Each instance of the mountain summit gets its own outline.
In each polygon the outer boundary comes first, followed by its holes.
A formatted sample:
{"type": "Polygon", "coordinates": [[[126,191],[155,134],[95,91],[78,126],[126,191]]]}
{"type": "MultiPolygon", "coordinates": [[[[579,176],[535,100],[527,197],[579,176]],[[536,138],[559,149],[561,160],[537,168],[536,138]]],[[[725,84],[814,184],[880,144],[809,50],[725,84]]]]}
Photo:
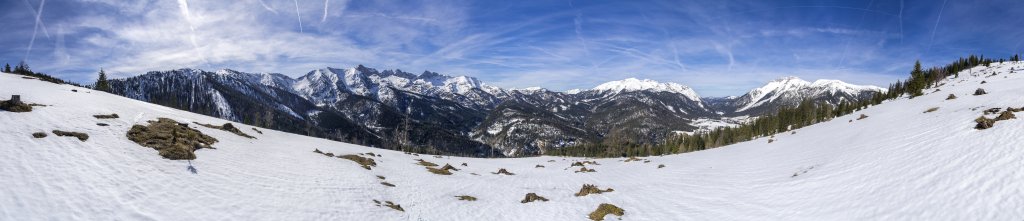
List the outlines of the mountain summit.
{"type": "Polygon", "coordinates": [[[391,149],[475,156],[518,156],[542,154],[550,150],[585,144],[657,143],[677,131],[693,131],[700,127],[698,122],[740,116],[757,116],[810,99],[834,104],[862,99],[882,90],[875,87],[852,85],[832,80],[820,80],[813,83],[790,77],[773,81],[740,97],[704,100],[690,87],[679,84],[632,78],[600,84],[592,89],[562,93],[539,88],[507,89],[489,85],[475,78],[466,76],[450,76],[428,71],[417,75],[399,70],[379,70],[359,65],[343,69],[327,67],[313,70],[296,79],[278,74],[240,72],[227,69],[211,72],[195,69],[185,69],[152,72],[131,78],[110,80],[113,93],[136,99],[222,118],[285,131],[391,149]]]}

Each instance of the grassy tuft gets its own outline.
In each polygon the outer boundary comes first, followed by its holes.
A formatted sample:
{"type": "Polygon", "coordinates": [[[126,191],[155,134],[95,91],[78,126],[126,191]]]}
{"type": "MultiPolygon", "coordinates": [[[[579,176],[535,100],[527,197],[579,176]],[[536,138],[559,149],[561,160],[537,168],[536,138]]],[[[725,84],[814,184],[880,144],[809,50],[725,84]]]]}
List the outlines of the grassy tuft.
{"type": "Polygon", "coordinates": [[[549,200],[545,198],[540,196],[535,193],[527,193],[525,197],[521,202],[522,203],[527,203],[537,201],[547,201],[549,200]]]}
{"type": "Polygon", "coordinates": [[[591,220],[598,221],[604,220],[604,217],[609,214],[620,216],[624,216],[624,210],[612,204],[603,203],[598,206],[598,208],[588,215],[591,220]]]}
{"type": "Polygon", "coordinates": [[[57,130],[53,130],[52,133],[58,136],[66,136],[75,137],[79,139],[80,141],[84,141],[88,140],[89,136],[87,134],[79,132],[73,132],[57,130]]]}
{"type": "Polygon", "coordinates": [[[373,167],[377,165],[373,159],[350,154],[348,155],[341,155],[336,157],[340,158],[347,159],[355,162],[362,166],[364,169],[371,170],[371,167],[373,167]]]}

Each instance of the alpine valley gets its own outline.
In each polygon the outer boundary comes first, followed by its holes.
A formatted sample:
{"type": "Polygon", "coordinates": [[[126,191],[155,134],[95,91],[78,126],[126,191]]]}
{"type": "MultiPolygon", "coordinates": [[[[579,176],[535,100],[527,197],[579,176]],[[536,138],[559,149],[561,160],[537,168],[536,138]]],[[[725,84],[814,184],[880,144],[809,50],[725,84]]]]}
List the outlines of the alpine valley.
{"type": "Polygon", "coordinates": [[[400,70],[378,70],[360,65],[348,69],[326,68],[313,70],[297,79],[274,73],[248,73],[227,69],[212,71],[185,69],[152,72],[128,78],[109,80],[112,93],[134,99],[256,126],[382,148],[413,152],[482,157],[513,157],[539,155],[550,150],[585,144],[602,144],[606,145],[659,143],[676,134],[707,130],[726,125],[735,125],[785,107],[793,107],[806,100],[834,105],[865,100],[886,89],[873,86],[854,85],[835,80],[805,81],[795,77],[779,78],[740,96],[717,98],[702,97],[689,87],[679,84],[632,78],[604,83],[588,90],[553,91],[541,88],[509,89],[488,85],[473,77],[444,75],[427,71],[418,75],[400,70]]]}

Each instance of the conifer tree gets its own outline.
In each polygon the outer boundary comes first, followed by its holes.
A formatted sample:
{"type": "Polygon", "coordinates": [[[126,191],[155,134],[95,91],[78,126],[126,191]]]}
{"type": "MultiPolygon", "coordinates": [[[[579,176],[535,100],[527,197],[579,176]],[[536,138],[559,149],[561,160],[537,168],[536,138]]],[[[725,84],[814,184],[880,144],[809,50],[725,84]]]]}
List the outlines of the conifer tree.
{"type": "Polygon", "coordinates": [[[5,64],[5,65],[4,69],[3,69],[5,73],[10,73],[12,72],[11,68],[9,64],[5,64]]]}
{"type": "Polygon", "coordinates": [[[97,81],[95,84],[94,89],[101,91],[108,92],[110,92],[111,89],[107,80],[107,78],[105,73],[102,68],[99,72],[99,76],[97,81]]]}

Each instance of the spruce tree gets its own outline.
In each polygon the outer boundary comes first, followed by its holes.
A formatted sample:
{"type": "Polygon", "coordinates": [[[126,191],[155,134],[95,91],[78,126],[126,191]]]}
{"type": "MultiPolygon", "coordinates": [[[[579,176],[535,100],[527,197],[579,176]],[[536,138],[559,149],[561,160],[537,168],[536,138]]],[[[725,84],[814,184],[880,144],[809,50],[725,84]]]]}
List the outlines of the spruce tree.
{"type": "Polygon", "coordinates": [[[12,71],[10,65],[8,64],[10,63],[6,64],[5,65],[4,69],[3,69],[5,73],[11,73],[12,71]]]}
{"type": "Polygon", "coordinates": [[[95,84],[94,89],[101,91],[108,92],[110,92],[110,87],[106,77],[105,72],[101,69],[99,73],[99,76],[97,81],[95,84]]]}

